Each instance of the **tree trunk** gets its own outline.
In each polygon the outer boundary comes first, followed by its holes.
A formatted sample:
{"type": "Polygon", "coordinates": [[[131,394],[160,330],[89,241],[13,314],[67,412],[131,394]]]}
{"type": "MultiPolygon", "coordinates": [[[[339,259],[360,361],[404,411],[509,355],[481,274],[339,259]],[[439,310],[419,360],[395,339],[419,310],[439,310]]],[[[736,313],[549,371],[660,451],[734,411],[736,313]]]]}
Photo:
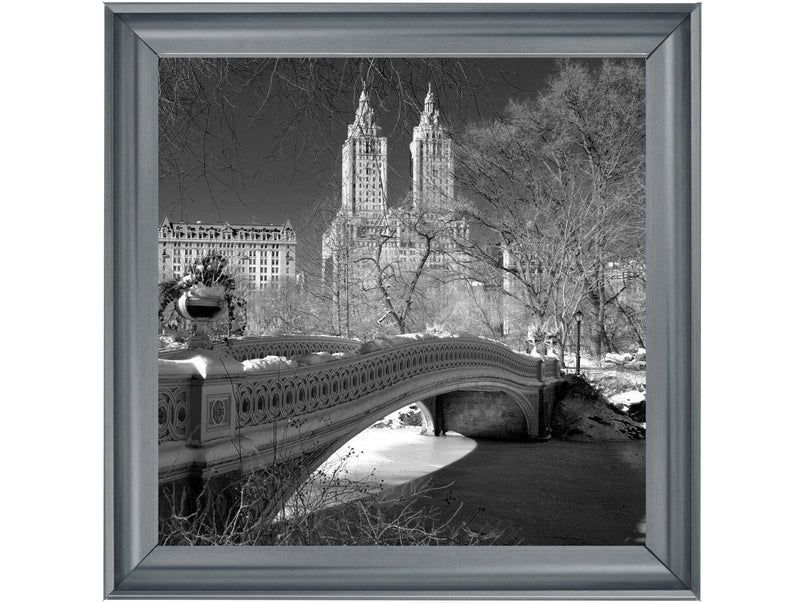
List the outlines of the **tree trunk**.
{"type": "MultiPolygon", "coordinates": [[[[340,287],[336,285],[335,294],[336,314],[337,330],[337,334],[339,337],[342,336],[342,318],[340,292],[340,287]]],[[[337,283],[340,279],[338,274],[338,278],[337,283]]]]}
{"type": "Polygon", "coordinates": [[[565,350],[567,342],[567,332],[568,330],[565,323],[556,321],[559,327],[561,336],[557,338],[557,350],[560,361],[562,367],[566,367],[565,360],[565,350]]]}
{"type": "Polygon", "coordinates": [[[590,304],[594,311],[592,326],[592,352],[593,358],[599,360],[605,352],[610,352],[611,348],[610,341],[606,332],[605,323],[605,304],[606,300],[605,279],[605,267],[601,253],[599,252],[597,258],[597,265],[595,271],[595,280],[590,290],[588,297],[590,304]]]}
{"type": "Polygon", "coordinates": [[[608,344],[608,338],[605,329],[605,282],[603,279],[603,268],[601,265],[599,269],[601,273],[598,282],[598,291],[596,297],[598,300],[598,305],[596,309],[595,324],[595,332],[594,336],[597,354],[597,358],[601,358],[604,352],[610,351],[608,344]]]}
{"type": "Polygon", "coordinates": [[[639,347],[645,348],[644,338],[643,338],[639,328],[635,323],[629,311],[622,304],[618,302],[617,305],[618,309],[627,322],[637,340],[639,347]]]}

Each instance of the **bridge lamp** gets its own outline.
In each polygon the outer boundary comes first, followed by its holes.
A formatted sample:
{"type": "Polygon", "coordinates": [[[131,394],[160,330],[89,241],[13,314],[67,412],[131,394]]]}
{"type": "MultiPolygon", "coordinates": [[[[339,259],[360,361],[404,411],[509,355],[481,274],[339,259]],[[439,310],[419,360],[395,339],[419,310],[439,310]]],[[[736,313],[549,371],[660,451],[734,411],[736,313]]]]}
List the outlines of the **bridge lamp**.
{"type": "Polygon", "coordinates": [[[576,375],[580,375],[580,351],[581,329],[581,324],[583,317],[583,313],[578,309],[573,315],[576,322],[577,327],[576,336],[576,375]]]}

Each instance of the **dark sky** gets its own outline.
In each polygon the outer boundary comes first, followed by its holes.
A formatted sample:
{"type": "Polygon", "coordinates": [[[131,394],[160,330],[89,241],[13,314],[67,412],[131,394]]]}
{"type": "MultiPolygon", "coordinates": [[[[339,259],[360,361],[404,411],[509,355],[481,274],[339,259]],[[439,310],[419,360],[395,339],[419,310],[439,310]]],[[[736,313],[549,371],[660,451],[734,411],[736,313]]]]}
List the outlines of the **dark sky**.
{"type": "MultiPolygon", "coordinates": [[[[259,91],[246,101],[227,110],[234,116],[220,126],[212,125],[213,141],[220,140],[215,152],[227,154],[237,147],[230,162],[247,173],[223,184],[217,181],[228,177],[219,173],[213,178],[184,178],[188,193],[180,198],[175,173],[159,179],[160,221],[165,214],[173,221],[282,224],[289,218],[298,233],[298,255],[316,264],[320,253],[321,207],[337,204],[341,169],[340,147],[346,136],[346,125],[352,121],[362,83],[356,75],[361,72],[356,60],[333,59],[327,63],[334,72],[345,74],[341,86],[340,97],[331,99],[342,110],[328,114],[315,114],[305,126],[286,129],[300,110],[299,105],[288,102],[277,96],[261,99],[259,91]],[[255,107],[259,107],[259,117],[255,118],[255,107]]],[[[426,79],[432,79],[442,116],[453,131],[458,132],[468,123],[490,119],[512,99],[536,98],[558,66],[553,59],[512,58],[508,59],[464,59],[461,72],[472,93],[467,95],[459,80],[444,81],[428,77],[425,68],[411,76],[411,84],[416,86],[415,107],[409,107],[408,114],[399,119],[400,102],[396,97],[381,98],[369,80],[368,88],[376,120],[389,140],[389,201],[392,206],[405,195],[409,187],[409,145],[416,114],[423,101],[426,79]]],[[[185,152],[185,172],[198,174],[198,159],[185,152]]]]}

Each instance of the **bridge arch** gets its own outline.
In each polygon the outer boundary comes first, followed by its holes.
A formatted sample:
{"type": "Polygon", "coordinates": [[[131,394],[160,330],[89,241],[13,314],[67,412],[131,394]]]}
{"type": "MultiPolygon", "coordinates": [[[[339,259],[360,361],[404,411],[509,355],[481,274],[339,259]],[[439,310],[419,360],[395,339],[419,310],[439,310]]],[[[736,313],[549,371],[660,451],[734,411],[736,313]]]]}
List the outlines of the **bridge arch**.
{"type": "MultiPolygon", "coordinates": [[[[539,423],[537,407],[540,392],[534,391],[531,396],[526,395],[514,384],[492,379],[480,379],[467,376],[442,383],[427,390],[427,395],[423,399],[432,398],[444,394],[463,392],[498,392],[507,395],[521,412],[525,425],[525,437],[536,438],[539,431],[539,423]]],[[[431,431],[435,422],[430,410],[423,402],[422,393],[410,392],[396,397],[395,401],[378,404],[376,408],[353,422],[349,428],[343,431],[325,447],[309,458],[304,470],[305,478],[315,472],[334,453],[356,436],[389,414],[416,403],[423,415],[426,425],[431,431]]]]}
{"type": "MultiPolygon", "coordinates": [[[[300,458],[311,472],[333,452],[359,432],[398,408],[451,392],[503,392],[524,415],[526,437],[546,436],[552,397],[548,392],[560,377],[556,360],[523,356],[498,343],[478,338],[459,337],[455,338],[415,340],[388,348],[356,354],[318,365],[253,370],[235,374],[242,367],[235,358],[221,359],[218,371],[213,357],[202,376],[180,361],[168,371],[160,364],[159,403],[165,426],[160,425],[160,483],[190,478],[203,479],[300,458]]],[[[326,341],[327,345],[347,347],[347,342],[326,341]]],[[[275,345],[289,346],[297,343],[284,340],[275,345]]]]}

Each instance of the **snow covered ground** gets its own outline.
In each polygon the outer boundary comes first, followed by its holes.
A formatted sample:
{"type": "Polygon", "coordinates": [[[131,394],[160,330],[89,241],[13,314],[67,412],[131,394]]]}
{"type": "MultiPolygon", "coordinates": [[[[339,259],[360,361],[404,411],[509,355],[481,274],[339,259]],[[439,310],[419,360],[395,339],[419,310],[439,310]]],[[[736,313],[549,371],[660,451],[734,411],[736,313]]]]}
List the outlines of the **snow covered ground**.
{"type": "MultiPolygon", "coordinates": [[[[581,369],[602,369],[622,366],[634,370],[644,370],[646,359],[646,349],[640,348],[634,353],[625,353],[621,354],[609,353],[605,354],[604,359],[598,360],[582,355],[580,361],[581,369]]],[[[565,350],[565,364],[568,369],[575,369],[576,365],[576,356],[573,350],[565,350]]]]}

